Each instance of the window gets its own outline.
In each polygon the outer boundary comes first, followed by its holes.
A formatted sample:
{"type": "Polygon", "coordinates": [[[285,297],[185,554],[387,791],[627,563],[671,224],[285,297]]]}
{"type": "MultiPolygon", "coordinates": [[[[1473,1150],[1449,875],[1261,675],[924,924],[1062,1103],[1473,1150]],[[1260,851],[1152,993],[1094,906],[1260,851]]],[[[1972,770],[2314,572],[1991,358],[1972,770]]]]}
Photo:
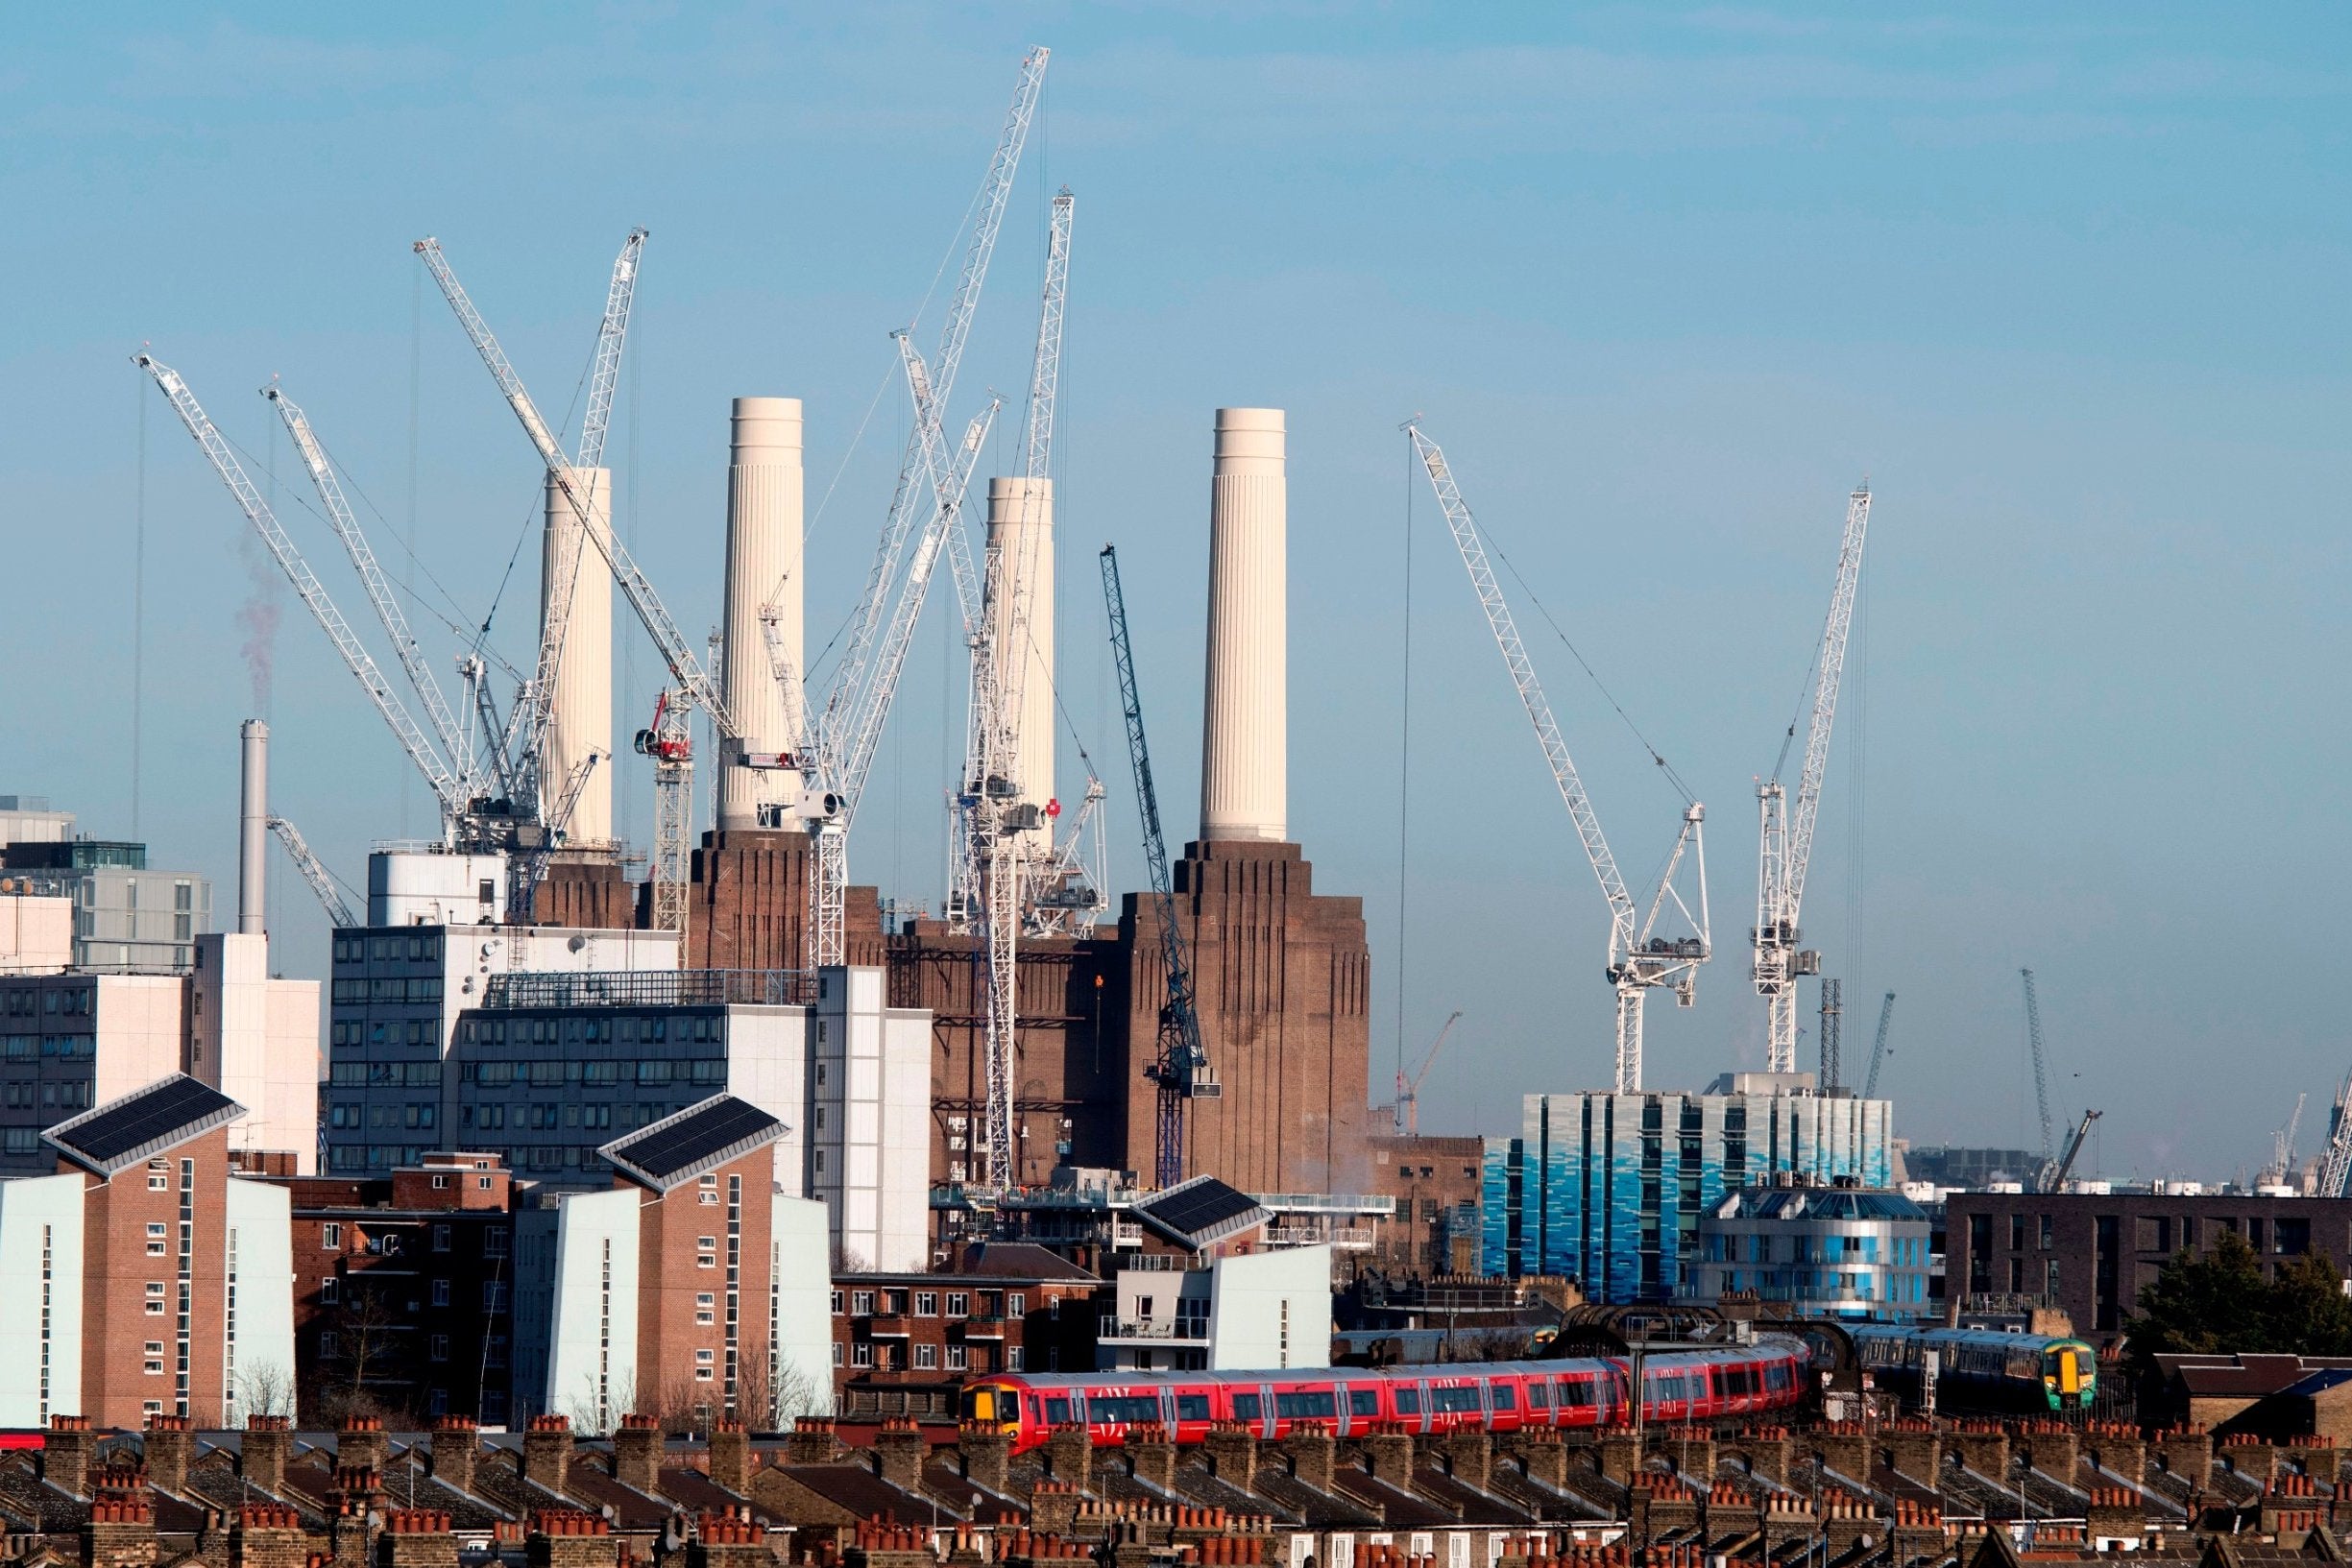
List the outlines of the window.
{"type": "Polygon", "coordinates": [[[937,1316],[938,1296],[935,1291],[917,1291],[914,1298],[916,1316],[937,1316]]]}
{"type": "Polygon", "coordinates": [[[163,1160],[151,1160],[148,1164],[147,1188],[151,1191],[168,1191],[167,1162],[163,1160]]]}
{"type": "Polygon", "coordinates": [[[508,1344],[506,1336],[489,1336],[485,1342],[485,1366],[492,1368],[503,1368],[507,1365],[508,1344]]]}
{"type": "Polygon", "coordinates": [[[921,1343],[913,1346],[913,1364],[916,1369],[937,1369],[937,1346],[930,1343],[921,1343]]]}
{"type": "Polygon", "coordinates": [[[449,1361],[449,1337],[445,1334],[437,1334],[429,1337],[428,1347],[428,1358],[433,1362],[440,1363],[449,1361]]]}
{"type": "Polygon", "coordinates": [[[152,1256],[162,1256],[165,1252],[168,1232],[166,1222],[155,1221],[146,1224],[146,1253],[152,1256]]]}
{"type": "Polygon", "coordinates": [[[952,1317],[963,1317],[969,1315],[969,1296],[967,1292],[952,1291],[946,1294],[946,1315],[952,1317]]]}
{"type": "Polygon", "coordinates": [[[447,1252],[450,1250],[451,1227],[446,1223],[436,1223],[432,1229],[432,1250],[439,1252],[447,1252]]]}
{"type": "Polygon", "coordinates": [[[699,1292],[696,1297],[695,1322],[699,1325],[711,1325],[715,1323],[715,1292],[699,1292]]]}
{"type": "Polygon", "coordinates": [[[434,1279],[430,1286],[430,1297],[432,1306],[439,1308],[448,1307],[450,1303],[450,1282],[446,1279],[434,1279]]]}
{"type": "MultiPolygon", "coordinates": [[[[483,1252],[486,1257],[503,1257],[507,1255],[509,1246],[509,1234],[502,1230],[493,1230],[484,1235],[483,1252]]],[[[486,1186],[490,1178],[485,1177],[483,1180],[486,1186]]]]}
{"type": "Polygon", "coordinates": [[[1025,1369],[1025,1356],[1024,1347],[1017,1345],[1008,1345],[1005,1351],[1006,1362],[1005,1370],[1018,1372],[1025,1369]]]}
{"type": "Polygon", "coordinates": [[[696,1266],[700,1268],[715,1268],[716,1265],[715,1247],[716,1243],[715,1237],[704,1236],[697,1238],[696,1245],[697,1249],[696,1266]]]}
{"type": "Polygon", "coordinates": [[[507,1304],[507,1287],[504,1281],[485,1281],[482,1290],[482,1303],[484,1311],[490,1313],[505,1312],[507,1304]]]}
{"type": "Polygon", "coordinates": [[[159,1281],[149,1281],[145,1287],[145,1310],[148,1315],[162,1315],[166,1310],[164,1283],[159,1281]]]}
{"type": "Polygon", "coordinates": [[[2045,1251],[2052,1250],[2054,1243],[2054,1222],[2052,1215],[2045,1214],[2039,1217],[2039,1249],[2045,1251]]]}
{"type": "Polygon", "coordinates": [[[1011,1291],[1006,1294],[1006,1315],[1017,1318],[1026,1315],[1026,1301],[1025,1292],[1011,1291]]]}
{"type": "Polygon", "coordinates": [[[159,1415],[163,1413],[162,1402],[158,1400],[150,1400],[143,1403],[143,1413],[149,1415],[159,1415]]]}
{"type": "Polygon", "coordinates": [[[322,1305],[327,1306],[338,1305],[340,1301],[340,1289],[341,1281],[338,1277],[330,1275],[321,1279],[319,1290],[319,1300],[322,1305]]]}
{"type": "Polygon", "coordinates": [[[327,1359],[333,1359],[339,1355],[339,1337],[333,1330],[321,1333],[319,1343],[320,1355],[327,1359]]]}
{"type": "Polygon", "coordinates": [[[874,1347],[871,1342],[861,1341],[851,1346],[851,1363],[854,1367],[870,1368],[874,1365],[874,1347]]]}
{"type": "Polygon", "coordinates": [[[322,1225],[321,1240],[322,1248],[327,1250],[340,1250],[343,1244],[342,1226],[339,1222],[328,1222],[322,1225]]]}
{"type": "Polygon", "coordinates": [[[844,1293],[837,1289],[831,1292],[831,1311],[834,1315],[841,1315],[844,1311],[844,1293]]]}
{"type": "Polygon", "coordinates": [[[967,1370],[968,1366],[968,1347],[961,1343],[951,1343],[946,1346],[946,1364],[948,1369],[958,1371],[967,1370]]]}
{"type": "Polygon", "coordinates": [[[833,1345],[832,1364],[837,1368],[844,1364],[844,1355],[843,1346],[837,1340],[833,1345]]]}
{"type": "Polygon", "coordinates": [[[875,1294],[871,1290],[852,1291],[852,1313],[857,1315],[870,1315],[874,1311],[875,1294]]]}

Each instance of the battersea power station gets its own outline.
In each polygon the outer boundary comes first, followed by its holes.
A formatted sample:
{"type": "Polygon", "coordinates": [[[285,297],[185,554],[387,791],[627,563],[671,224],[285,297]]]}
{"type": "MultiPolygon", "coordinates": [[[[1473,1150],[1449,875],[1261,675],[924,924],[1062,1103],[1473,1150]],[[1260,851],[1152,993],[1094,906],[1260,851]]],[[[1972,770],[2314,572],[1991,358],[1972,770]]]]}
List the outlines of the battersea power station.
{"type": "MultiPolygon", "coordinates": [[[[1360,899],[1321,893],[1287,819],[1286,440],[1282,410],[1237,408],[1217,411],[1209,510],[1210,560],[1200,827],[1173,865],[1176,911],[1188,940],[1202,1031],[1222,1095],[1191,1100],[1185,1174],[1211,1173],[1248,1192],[1360,1191],[1367,1115],[1369,953],[1360,899]]],[[[1044,1183],[1056,1165],[1150,1172],[1153,1164],[1155,1085],[1149,1077],[1167,989],[1156,901],[1129,891],[1115,918],[1085,934],[1024,935],[1018,950],[1013,1172],[1021,1184],[1044,1183]]],[[[886,971],[889,1006],[930,1014],[930,1176],[940,1185],[975,1178],[985,1106],[984,933],[923,915],[887,929],[877,889],[852,885],[844,920],[846,961],[886,971]]],[[[692,856],[685,936],[688,966],[729,972],[803,968],[814,840],[757,799],[757,774],[740,768],[723,779],[719,819],[692,856]]],[[[778,542],[800,538],[800,405],[788,399],[740,399],[731,474],[728,571],[731,641],[745,585],[799,577],[778,542]]],[[[988,536],[993,550],[1018,529],[1031,600],[1028,636],[1034,663],[1016,743],[1027,778],[1053,779],[1051,480],[994,480],[989,489],[988,536]]],[[[542,916],[599,904],[567,896],[566,879],[612,877],[604,865],[566,858],[542,891],[542,916]]],[[[729,681],[751,711],[765,682],[729,681]]],[[[798,604],[790,605],[785,633],[797,640],[798,604]]],[[[727,660],[730,677],[754,661],[727,660]]]]}

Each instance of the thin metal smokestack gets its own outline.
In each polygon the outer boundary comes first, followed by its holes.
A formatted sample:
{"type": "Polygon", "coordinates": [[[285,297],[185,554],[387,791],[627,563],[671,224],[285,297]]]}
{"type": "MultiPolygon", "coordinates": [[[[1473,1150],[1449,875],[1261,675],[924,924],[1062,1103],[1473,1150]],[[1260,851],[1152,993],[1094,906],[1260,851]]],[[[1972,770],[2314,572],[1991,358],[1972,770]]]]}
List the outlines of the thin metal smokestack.
{"type": "Polygon", "coordinates": [[[267,775],[268,727],[261,719],[249,719],[241,726],[241,786],[239,846],[238,932],[256,936],[265,932],[267,847],[269,837],[267,775]]]}
{"type": "MultiPolygon", "coordinates": [[[[592,754],[599,760],[588,777],[566,828],[567,843],[579,848],[609,847],[613,839],[612,788],[612,621],[613,583],[605,553],[581,533],[580,519],[553,475],[546,482],[542,584],[543,627],[558,542],[570,535],[577,565],[565,640],[547,733],[542,791],[546,809],[554,809],[575,770],[592,754]]],[[[571,470],[574,480],[590,496],[589,514],[596,533],[607,542],[612,537],[610,471],[606,469],[571,470]]]]}
{"type": "Polygon", "coordinates": [[[1224,408],[1217,411],[1211,506],[1210,569],[1200,833],[1201,841],[1285,841],[1287,837],[1286,573],[1287,495],[1285,414],[1277,408],[1224,408]]]}
{"type": "Polygon", "coordinates": [[[781,654],[805,681],[802,555],[804,490],[802,400],[777,397],[745,397],[733,399],[722,664],[723,697],[743,736],[721,745],[717,824],[721,832],[760,827],[764,808],[780,803],[798,784],[797,774],[736,765],[740,755],[792,751],[802,738],[790,732],[786,705],[773,674],[764,621],[772,615],[781,654]]]}

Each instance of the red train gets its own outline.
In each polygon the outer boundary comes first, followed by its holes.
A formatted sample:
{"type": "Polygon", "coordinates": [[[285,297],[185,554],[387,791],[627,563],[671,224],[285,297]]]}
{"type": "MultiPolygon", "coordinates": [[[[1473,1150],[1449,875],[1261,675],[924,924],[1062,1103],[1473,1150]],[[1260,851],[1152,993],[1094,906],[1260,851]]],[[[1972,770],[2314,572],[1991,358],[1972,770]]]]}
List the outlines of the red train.
{"type": "MultiPolygon", "coordinates": [[[[1476,1427],[1501,1433],[1540,1427],[1581,1428],[1631,1423],[1632,1366],[1626,1359],[1564,1359],[1552,1361],[1361,1368],[1229,1372],[1129,1372],[993,1376],[966,1387],[961,1397],[963,1419],[1001,1424],[1018,1452],[1041,1446],[1054,1427],[1083,1424],[1097,1447],[1121,1446],[1135,1426],[1161,1425],[1180,1443],[1200,1443],[1215,1421],[1246,1421],[1263,1437],[1279,1438],[1300,1421],[1325,1422],[1341,1436],[1393,1422],[1424,1434],[1476,1427]]],[[[1645,1422],[1680,1423],[1741,1416],[1792,1407],[1805,1397],[1808,1353],[1799,1339],[1768,1336],[1748,1346],[1647,1355],[1641,1362],[1645,1422]]]]}

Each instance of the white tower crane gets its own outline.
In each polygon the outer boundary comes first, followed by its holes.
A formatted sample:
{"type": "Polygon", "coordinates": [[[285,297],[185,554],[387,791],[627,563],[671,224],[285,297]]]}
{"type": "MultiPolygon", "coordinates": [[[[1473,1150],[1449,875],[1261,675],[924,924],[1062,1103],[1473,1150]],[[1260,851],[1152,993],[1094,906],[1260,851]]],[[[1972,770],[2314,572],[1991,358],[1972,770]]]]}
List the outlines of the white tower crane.
{"type": "Polygon", "coordinates": [[[2320,1158],[2314,1195],[2324,1197],[2341,1197],[2352,1192],[2352,1074],[2348,1076],[2334,1099],[2329,1139],[2320,1158]]]}
{"type": "Polygon", "coordinates": [[[654,761],[655,832],[650,867],[652,929],[676,932],[680,941],[679,967],[688,967],[689,925],[687,915],[692,799],[691,705],[683,692],[666,689],[660,696],[650,726],[636,733],[633,749],[654,761]]]}
{"type": "Polygon", "coordinates": [[[458,822],[468,807],[467,788],[451,762],[437,751],[330,598],[182,376],[144,352],[134,360],[157,382],[296,591],[432,790],[447,825],[458,822]]]}
{"type": "Polygon", "coordinates": [[[1637,1092],[1642,1085],[1643,1006],[1647,989],[1670,987],[1683,1006],[1692,1003],[1697,969],[1710,953],[1703,847],[1704,807],[1694,801],[1685,809],[1674,848],[1645,912],[1637,905],[1618,869],[1489,562],[1485,546],[1440,447],[1424,434],[1416,419],[1403,426],[1427,473],[1515,689],[1610,908],[1611,930],[1607,975],[1616,993],[1615,1086],[1618,1093],[1637,1092]],[[1697,878],[1695,913],[1674,885],[1685,853],[1691,855],[1697,878]],[[1661,914],[1670,901],[1689,934],[1672,937],[1655,934],[1661,914]]]}
{"type": "Polygon", "coordinates": [[[352,912],[330,874],[291,821],[281,816],[272,815],[267,818],[267,826],[278,837],[301,873],[320,901],[333,927],[345,929],[365,925],[352,912]]]}
{"type": "MultiPolygon", "coordinates": [[[[1753,933],[1755,985],[1767,1003],[1767,1070],[1783,1074],[1796,1072],[1796,982],[1798,976],[1818,974],[1819,953],[1799,949],[1799,917],[1867,529],[1871,498],[1866,482],[1850,495],[1831,601],[1821,642],[1806,749],[1793,810],[1776,766],[1773,776],[1758,786],[1759,831],[1758,912],[1753,933]]],[[[1782,750],[1782,761],[1796,730],[1792,721],[1782,750]]]]}
{"type": "MultiPolygon", "coordinates": [[[[845,944],[846,840],[937,556],[946,552],[955,574],[968,640],[983,619],[961,524],[962,498],[998,406],[997,399],[968,427],[963,445],[952,458],[946,450],[942,424],[1043,82],[1050,52],[1039,46],[1025,56],[1010,107],[977,202],[973,230],[934,358],[927,364],[906,332],[896,334],[916,414],[881,541],[815,732],[801,813],[815,839],[814,875],[811,878],[810,963],[813,966],[843,962],[845,944]]],[[[788,693],[788,710],[806,699],[788,693]]]]}
{"type": "MultiPolygon", "coordinates": [[[[343,544],[431,727],[470,805],[479,785],[471,740],[444,697],[386,576],[372,550],[305,413],[273,381],[261,393],[277,409],[326,509],[327,521],[343,544]]],[[[445,838],[457,836],[458,824],[445,822],[445,838]]]]}
{"type": "Polygon", "coordinates": [[[2292,1177],[2293,1157],[2299,1126],[2308,1096],[2299,1092],[2289,1120],[2283,1128],[2273,1134],[2271,1158],[2262,1176],[2264,1183],[2273,1185],[2289,1183],[2292,1177]]]}

